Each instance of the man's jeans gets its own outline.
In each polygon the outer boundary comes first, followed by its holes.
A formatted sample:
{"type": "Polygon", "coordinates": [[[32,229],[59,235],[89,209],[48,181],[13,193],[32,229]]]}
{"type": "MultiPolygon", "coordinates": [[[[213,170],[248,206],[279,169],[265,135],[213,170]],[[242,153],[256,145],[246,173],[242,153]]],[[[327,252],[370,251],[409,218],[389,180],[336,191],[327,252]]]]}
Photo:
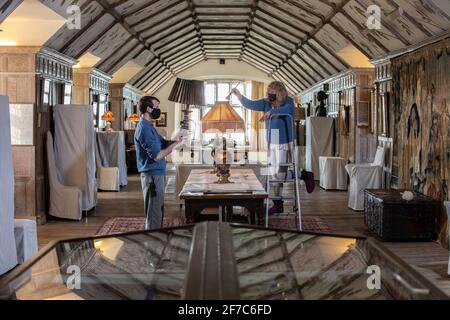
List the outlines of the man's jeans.
{"type": "Polygon", "coordinates": [[[163,224],[164,208],[164,190],[165,176],[162,175],[158,176],[154,176],[143,173],[141,173],[141,183],[143,192],[144,200],[145,215],[146,219],[145,224],[145,229],[157,229],[162,228],[163,224]]]}

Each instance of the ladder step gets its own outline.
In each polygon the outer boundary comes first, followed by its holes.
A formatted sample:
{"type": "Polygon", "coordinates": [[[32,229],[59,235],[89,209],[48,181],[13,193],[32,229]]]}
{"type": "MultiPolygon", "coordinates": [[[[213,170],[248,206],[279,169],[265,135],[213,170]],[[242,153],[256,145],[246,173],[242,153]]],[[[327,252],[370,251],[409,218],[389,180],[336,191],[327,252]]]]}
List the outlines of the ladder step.
{"type": "Polygon", "coordinates": [[[294,166],[294,163],[283,163],[271,164],[272,163],[268,164],[269,167],[273,167],[288,166],[294,166]]]}
{"type": "Polygon", "coordinates": [[[278,196],[270,196],[269,199],[274,200],[293,200],[296,198],[292,197],[278,196]]]}
{"type": "Polygon", "coordinates": [[[295,182],[295,179],[285,179],[287,180],[281,179],[270,179],[269,182],[272,183],[286,183],[291,182],[289,183],[295,182]]]}

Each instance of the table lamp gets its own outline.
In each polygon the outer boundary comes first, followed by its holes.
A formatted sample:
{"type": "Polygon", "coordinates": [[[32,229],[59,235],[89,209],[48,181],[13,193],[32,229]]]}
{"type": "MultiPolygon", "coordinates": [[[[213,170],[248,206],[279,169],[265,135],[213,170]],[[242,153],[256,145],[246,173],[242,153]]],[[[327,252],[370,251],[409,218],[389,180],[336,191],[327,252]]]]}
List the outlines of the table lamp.
{"type": "Polygon", "coordinates": [[[133,105],[133,113],[128,117],[128,121],[131,123],[133,129],[134,127],[135,129],[136,123],[140,121],[140,117],[138,116],[136,112],[137,106],[135,105],[133,105]]]}
{"type": "Polygon", "coordinates": [[[114,115],[112,111],[107,111],[102,115],[101,120],[106,121],[106,130],[107,132],[111,132],[112,131],[111,126],[111,122],[114,122],[115,120],[115,119],[114,115]]]}
{"type": "MultiPolygon", "coordinates": [[[[245,125],[244,121],[236,111],[230,105],[228,101],[218,101],[214,106],[202,119],[202,132],[205,133],[206,131],[213,130],[222,134],[223,145],[222,152],[222,163],[215,165],[217,169],[217,174],[219,177],[218,183],[231,183],[228,179],[230,175],[230,165],[227,161],[227,154],[226,139],[224,135],[228,130],[232,130],[245,129],[245,125]]],[[[215,153],[214,148],[211,154],[215,153]]]]}

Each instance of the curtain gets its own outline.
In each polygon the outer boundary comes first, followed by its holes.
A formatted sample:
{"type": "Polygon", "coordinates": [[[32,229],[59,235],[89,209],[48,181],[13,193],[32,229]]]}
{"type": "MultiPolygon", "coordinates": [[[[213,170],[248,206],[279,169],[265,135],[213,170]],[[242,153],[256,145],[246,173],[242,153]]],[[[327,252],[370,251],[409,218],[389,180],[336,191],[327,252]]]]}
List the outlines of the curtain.
{"type": "MultiPolygon", "coordinates": [[[[262,151],[266,150],[265,138],[262,130],[264,130],[264,122],[260,120],[263,115],[263,112],[259,112],[251,111],[251,115],[252,133],[256,133],[256,135],[252,134],[250,136],[250,145],[252,151],[262,151]]],[[[261,99],[265,97],[265,91],[263,82],[252,81],[252,94],[251,99],[256,100],[261,99]]]]}

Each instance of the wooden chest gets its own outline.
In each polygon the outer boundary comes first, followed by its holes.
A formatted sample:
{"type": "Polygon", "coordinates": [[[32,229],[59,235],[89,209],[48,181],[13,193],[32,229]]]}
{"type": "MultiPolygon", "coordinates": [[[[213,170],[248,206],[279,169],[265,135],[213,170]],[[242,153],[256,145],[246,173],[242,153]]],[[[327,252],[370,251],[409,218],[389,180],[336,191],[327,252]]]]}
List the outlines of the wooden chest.
{"type": "Polygon", "coordinates": [[[437,202],[430,198],[418,193],[414,193],[414,199],[410,201],[403,200],[400,191],[394,190],[375,190],[365,189],[364,214],[364,221],[366,226],[381,239],[389,241],[402,240],[435,240],[437,236],[436,227],[436,222],[437,202]]]}

